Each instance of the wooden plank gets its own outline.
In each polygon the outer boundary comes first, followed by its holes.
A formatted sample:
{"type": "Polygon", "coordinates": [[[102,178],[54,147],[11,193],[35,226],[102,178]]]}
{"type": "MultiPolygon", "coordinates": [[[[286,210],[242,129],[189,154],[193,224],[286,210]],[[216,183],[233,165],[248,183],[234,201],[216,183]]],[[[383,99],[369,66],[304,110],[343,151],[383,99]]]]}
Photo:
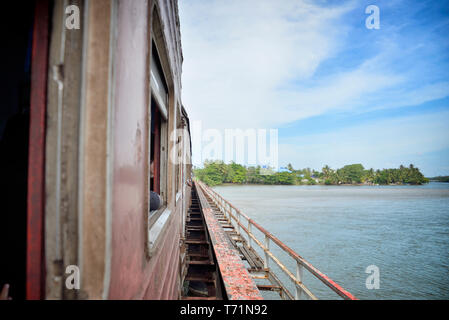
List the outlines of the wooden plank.
{"type": "Polygon", "coordinates": [[[264,270],[248,269],[248,270],[251,275],[253,279],[269,279],[268,272],[264,270]]]}
{"type": "Polygon", "coordinates": [[[259,290],[268,291],[275,291],[279,292],[283,289],[279,286],[273,285],[257,285],[257,286],[259,290]]]}
{"type": "Polygon", "coordinates": [[[215,280],[213,278],[199,275],[187,275],[185,279],[187,281],[200,281],[210,283],[215,283],[215,280]]]}
{"type": "Polygon", "coordinates": [[[257,268],[263,268],[263,261],[262,259],[257,253],[254,249],[250,248],[249,247],[245,245],[245,249],[251,257],[255,263],[257,268]]]}
{"type": "Polygon", "coordinates": [[[187,264],[192,265],[206,265],[211,266],[215,265],[213,261],[207,260],[191,260],[187,262],[187,264]]]}
{"type": "Polygon", "coordinates": [[[240,246],[239,248],[241,253],[245,256],[245,258],[248,262],[250,264],[251,268],[257,268],[258,266],[253,260],[253,259],[244,246],[240,246]]]}
{"type": "Polygon", "coordinates": [[[185,243],[188,244],[209,244],[209,242],[204,240],[186,240],[185,243]]]}
{"type": "Polygon", "coordinates": [[[201,231],[205,230],[205,227],[203,226],[187,226],[186,229],[188,231],[201,231]]]}

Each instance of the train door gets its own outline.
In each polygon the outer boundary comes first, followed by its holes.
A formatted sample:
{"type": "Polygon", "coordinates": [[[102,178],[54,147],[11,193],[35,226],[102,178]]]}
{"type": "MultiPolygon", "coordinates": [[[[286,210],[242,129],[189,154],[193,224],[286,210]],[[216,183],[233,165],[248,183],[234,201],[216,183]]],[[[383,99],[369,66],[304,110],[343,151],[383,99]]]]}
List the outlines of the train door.
{"type": "Polygon", "coordinates": [[[2,49],[0,53],[2,69],[0,77],[0,230],[0,287],[9,283],[9,296],[13,299],[42,298],[43,252],[42,247],[43,181],[44,129],[47,64],[48,18],[48,1],[23,1],[5,2],[2,7],[1,29],[2,49]]]}

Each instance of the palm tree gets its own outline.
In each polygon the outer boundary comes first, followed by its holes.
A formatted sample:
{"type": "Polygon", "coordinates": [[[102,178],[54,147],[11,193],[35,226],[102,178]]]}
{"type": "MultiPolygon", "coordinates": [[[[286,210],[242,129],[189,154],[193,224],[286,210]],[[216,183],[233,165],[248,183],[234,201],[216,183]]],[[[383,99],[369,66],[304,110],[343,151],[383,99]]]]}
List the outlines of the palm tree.
{"type": "Polygon", "coordinates": [[[325,165],[322,169],[322,171],[324,175],[325,178],[329,178],[330,172],[331,172],[331,168],[327,165],[325,165]]]}

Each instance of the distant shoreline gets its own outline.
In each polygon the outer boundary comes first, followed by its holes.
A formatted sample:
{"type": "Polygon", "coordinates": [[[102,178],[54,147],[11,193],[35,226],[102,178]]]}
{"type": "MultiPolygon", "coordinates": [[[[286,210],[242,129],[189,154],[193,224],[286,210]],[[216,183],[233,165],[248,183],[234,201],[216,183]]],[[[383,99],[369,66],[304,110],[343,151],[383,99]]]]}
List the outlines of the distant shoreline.
{"type": "MultiPolygon", "coordinates": [[[[194,173],[197,178],[210,186],[219,185],[224,183],[239,184],[282,185],[352,185],[356,186],[373,185],[420,185],[429,182],[429,179],[425,178],[418,168],[411,164],[407,167],[402,165],[397,168],[377,170],[372,169],[365,169],[362,164],[350,164],[338,169],[333,169],[326,165],[319,171],[308,168],[300,169],[294,169],[290,163],[286,168],[281,168],[277,171],[271,168],[253,167],[247,167],[233,162],[226,164],[221,161],[204,161],[204,168],[195,168],[194,173]]],[[[434,177],[431,179],[440,179],[443,177],[434,177]]]]}
{"type": "Polygon", "coordinates": [[[430,180],[428,181],[437,182],[449,183],[449,176],[438,176],[437,177],[433,177],[427,178],[430,180]]]}
{"type": "Polygon", "coordinates": [[[220,186],[356,186],[360,187],[371,186],[420,186],[425,185],[432,182],[435,183],[447,183],[447,182],[431,180],[427,183],[417,184],[408,184],[400,183],[402,184],[397,183],[393,184],[363,184],[365,183],[357,184],[318,184],[320,183],[314,184],[270,184],[250,183],[224,183],[213,186],[213,187],[220,186]]]}

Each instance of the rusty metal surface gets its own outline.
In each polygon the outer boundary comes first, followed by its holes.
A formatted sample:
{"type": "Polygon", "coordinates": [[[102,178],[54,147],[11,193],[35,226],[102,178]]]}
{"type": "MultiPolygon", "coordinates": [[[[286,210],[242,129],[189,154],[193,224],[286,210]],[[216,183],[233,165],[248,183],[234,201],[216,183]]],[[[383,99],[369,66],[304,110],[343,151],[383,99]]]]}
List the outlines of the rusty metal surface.
{"type": "Polygon", "coordinates": [[[215,217],[213,211],[203,193],[201,188],[197,188],[198,194],[209,233],[219,268],[225,288],[227,296],[230,300],[261,300],[263,299],[256,285],[236,250],[230,242],[228,237],[215,217]]]}
{"type": "MultiPolygon", "coordinates": [[[[196,182],[203,189],[205,193],[215,199],[214,202],[236,222],[239,235],[241,230],[248,236],[248,239],[253,241],[265,252],[264,267],[268,269],[268,263],[270,260],[276,263],[280,268],[295,285],[296,289],[296,293],[295,298],[299,298],[303,292],[311,299],[317,299],[309,289],[303,284],[300,269],[304,268],[344,299],[351,300],[357,300],[357,298],[320,271],[290,248],[283,243],[276,237],[266,230],[256,222],[250,218],[213,190],[200,182],[196,182]],[[273,255],[269,248],[270,240],[297,262],[297,276],[293,275],[282,262],[273,255]],[[251,225],[256,227],[259,231],[263,233],[265,237],[265,244],[254,236],[254,235],[249,229],[251,225]],[[242,223],[240,217],[244,218],[248,224],[248,229],[242,223]],[[233,209],[236,212],[232,213],[233,209]]],[[[287,289],[283,290],[291,296],[287,289]]]]}

